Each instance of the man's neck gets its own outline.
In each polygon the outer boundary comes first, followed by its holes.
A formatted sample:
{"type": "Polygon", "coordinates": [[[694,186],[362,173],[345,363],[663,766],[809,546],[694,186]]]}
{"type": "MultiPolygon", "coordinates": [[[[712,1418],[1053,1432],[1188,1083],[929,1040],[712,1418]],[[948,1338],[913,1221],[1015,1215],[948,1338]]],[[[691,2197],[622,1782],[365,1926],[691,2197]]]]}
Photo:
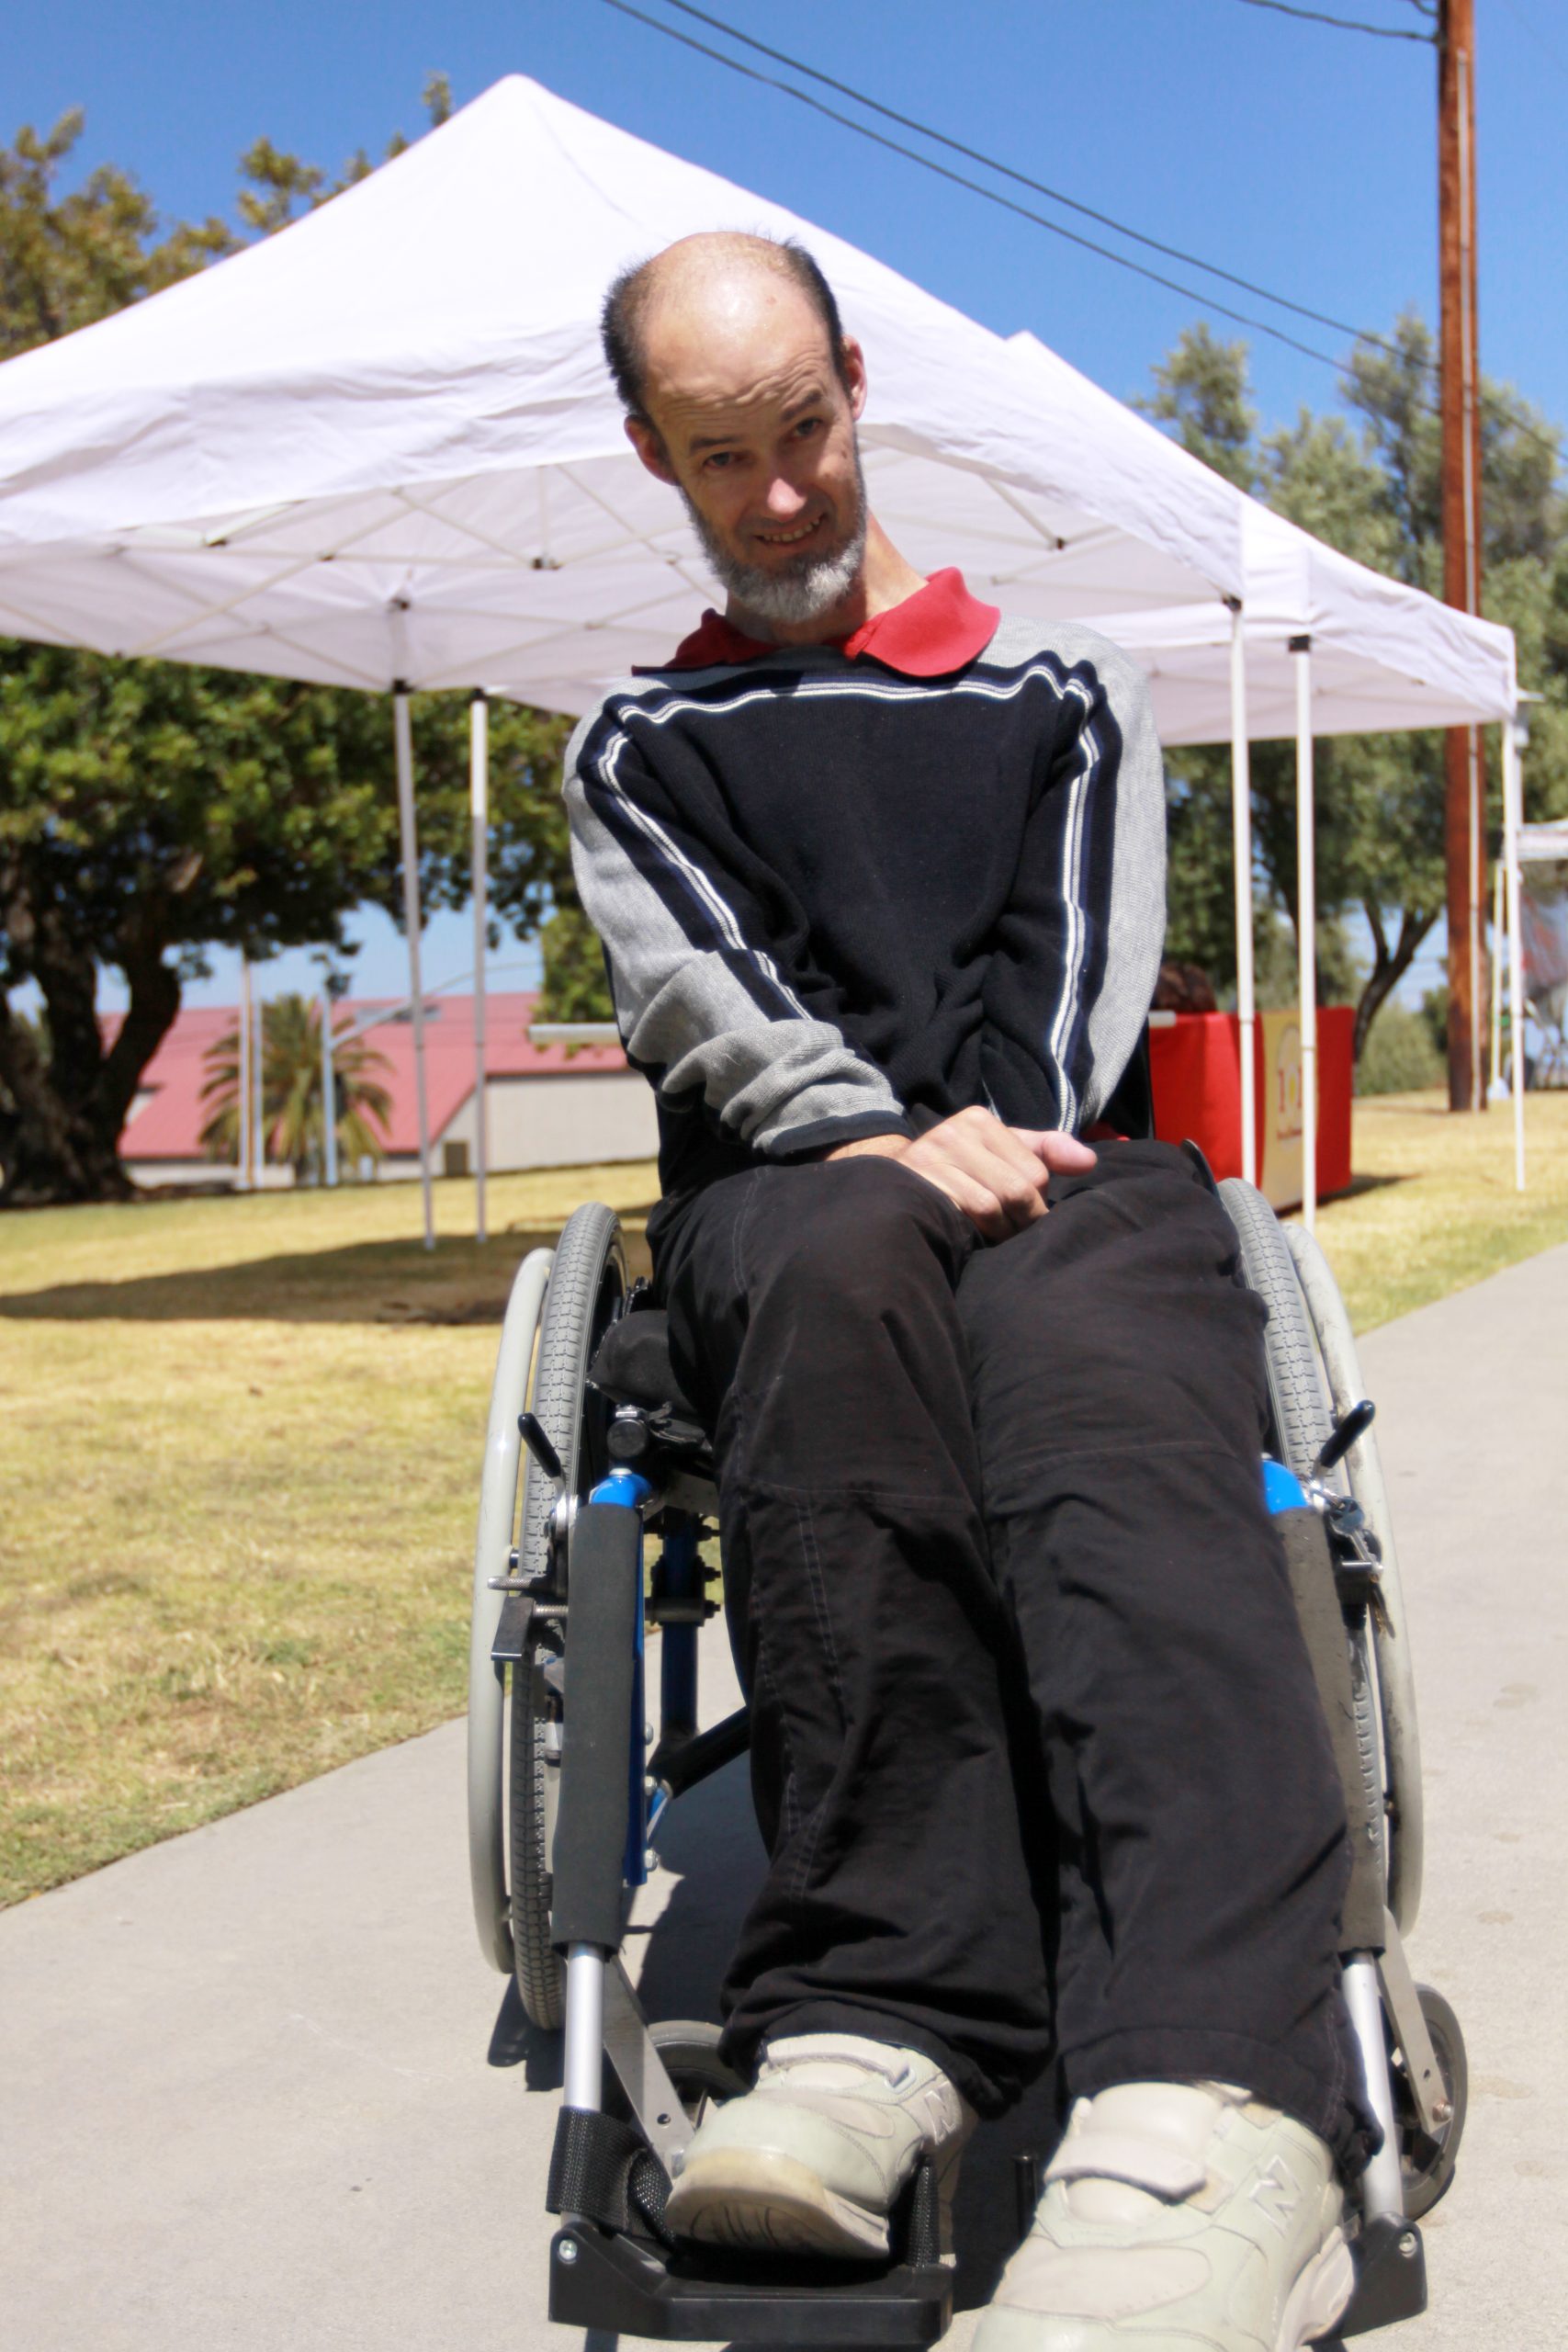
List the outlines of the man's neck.
{"type": "Polygon", "coordinates": [[[732,596],[727,604],[725,618],[739,632],[761,642],[795,645],[840,642],[882,613],[905,601],[926,584],[924,576],[913,568],[893,545],[874,515],[868,519],[864,557],[853,587],[833,607],[811,622],[792,625],[761,618],[732,596]]]}

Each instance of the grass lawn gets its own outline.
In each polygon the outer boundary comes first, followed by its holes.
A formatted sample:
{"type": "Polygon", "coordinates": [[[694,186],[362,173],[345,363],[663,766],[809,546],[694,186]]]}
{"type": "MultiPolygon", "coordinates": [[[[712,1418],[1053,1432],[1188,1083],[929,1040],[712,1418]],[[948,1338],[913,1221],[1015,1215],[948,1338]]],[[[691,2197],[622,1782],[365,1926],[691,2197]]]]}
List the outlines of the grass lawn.
{"type": "Polygon", "coordinates": [[[1483,1114],[1450,1115],[1444,1094],[1435,1091],[1359,1100],[1354,1105],[1353,1159],[1356,1184],[1351,1195],[1322,1205],[1317,1230],[1358,1330],[1370,1329],[1568,1238],[1568,1092],[1529,1097],[1526,1105],[1528,1190],[1515,1191],[1512,1106],[1495,1105],[1483,1114]]]}
{"type": "MultiPolygon", "coordinates": [[[[437,1185],[438,1250],[421,1249],[415,1186],[19,1213],[0,1221],[0,1903],[19,1898],[447,1718],[463,1709],[473,1521],[499,1317],[515,1265],[584,1198],[644,1210],[657,1189],[649,1163],[492,1179],[489,1243],[473,1243],[471,1184],[437,1185]]],[[[627,1216],[635,1266],[642,1218],[627,1216]]]]}
{"type": "MultiPolygon", "coordinates": [[[[14,1901],[449,1717],[463,1707],[472,1527],[497,1319],[518,1259],[588,1197],[636,1213],[653,1196],[653,1170],[645,1164],[502,1177],[491,1182],[491,1241],[471,1242],[472,1186],[437,1185],[438,1250],[418,1247],[418,1192],[411,1186],[24,1213],[0,1221],[0,1902],[14,1901]]],[[[1368,1328],[1568,1237],[1568,1096],[1530,1102],[1531,1190],[1514,1193],[1508,1114],[1452,1120],[1427,1096],[1357,1103],[1357,1193],[1323,1209],[1320,1229],[1359,1328],[1368,1328]]],[[[642,1218],[626,1216],[636,1259],[642,1218]]]]}

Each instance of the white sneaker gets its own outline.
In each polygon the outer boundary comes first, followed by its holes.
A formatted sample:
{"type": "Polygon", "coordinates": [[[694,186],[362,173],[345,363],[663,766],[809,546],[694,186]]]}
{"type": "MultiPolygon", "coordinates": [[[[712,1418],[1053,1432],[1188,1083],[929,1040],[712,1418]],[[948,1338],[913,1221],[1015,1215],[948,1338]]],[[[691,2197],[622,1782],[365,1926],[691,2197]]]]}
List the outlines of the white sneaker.
{"type": "Polygon", "coordinates": [[[1117,2086],[1076,2105],[1029,2233],[1009,2264],[975,2337],[973,2352],[1293,2352],[1330,2332],[1348,2303],[1355,2276],[1341,2224],[1343,2198],[1328,2147],[1305,2128],[1228,2085],[1143,2084],[1117,2086]]]}
{"type": "Polygon", "coordinates": [[[935,2064],[918,2052],[854,2035],[813,2032],[770,2043],[753,2089],[706,2115],[685,2151],[666,2210],[665,2221],[678,2235],[713,2244],[867,2260],[889,2251],[888,2216],[923,2154],[935,2158],[944,2253],[959,2156],[976,2122],[973,2111],[935,2064]]]}

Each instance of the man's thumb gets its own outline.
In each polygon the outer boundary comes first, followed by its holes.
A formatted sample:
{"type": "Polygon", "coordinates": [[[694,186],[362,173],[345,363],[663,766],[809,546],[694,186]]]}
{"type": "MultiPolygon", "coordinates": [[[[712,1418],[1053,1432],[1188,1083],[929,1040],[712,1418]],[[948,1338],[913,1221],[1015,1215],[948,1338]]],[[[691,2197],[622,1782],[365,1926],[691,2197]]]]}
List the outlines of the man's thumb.
{"type": "Polygon", "coordinates": [[[1021,1136],[1050,1170],[1061,1173],[1081,1172],[1095,1165],[1098,1156],[1093,1148],[1064,1130],[1038,1131],[1020,1130],[1021,1136]]]}

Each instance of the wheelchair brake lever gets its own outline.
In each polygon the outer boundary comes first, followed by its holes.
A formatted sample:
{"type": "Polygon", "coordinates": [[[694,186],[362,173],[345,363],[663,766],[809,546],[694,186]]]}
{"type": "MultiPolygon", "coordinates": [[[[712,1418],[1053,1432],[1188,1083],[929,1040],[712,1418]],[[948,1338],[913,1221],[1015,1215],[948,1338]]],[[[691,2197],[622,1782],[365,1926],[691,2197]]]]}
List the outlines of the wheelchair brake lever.
{"type": "Polygon", "coordinates": [[[539,1468],[558,1487],[564,1484],[565,1473],[559,1456],[539,1420],[531,1411],[525,1410],[518,1416],[518,1429],[527,1451],[539,1468]]]}
{"type": "Polygon", "coordinates": [[[1312,1474],[1314,1477],[1322,1477],[1337,1464],[1371,1426],[1375,1417],[1376,1407],[1371,1399],[1364,1398],[1348,1408],[1341,1419],[1337,1420],[1316,1458],[1312,1474]]]}

